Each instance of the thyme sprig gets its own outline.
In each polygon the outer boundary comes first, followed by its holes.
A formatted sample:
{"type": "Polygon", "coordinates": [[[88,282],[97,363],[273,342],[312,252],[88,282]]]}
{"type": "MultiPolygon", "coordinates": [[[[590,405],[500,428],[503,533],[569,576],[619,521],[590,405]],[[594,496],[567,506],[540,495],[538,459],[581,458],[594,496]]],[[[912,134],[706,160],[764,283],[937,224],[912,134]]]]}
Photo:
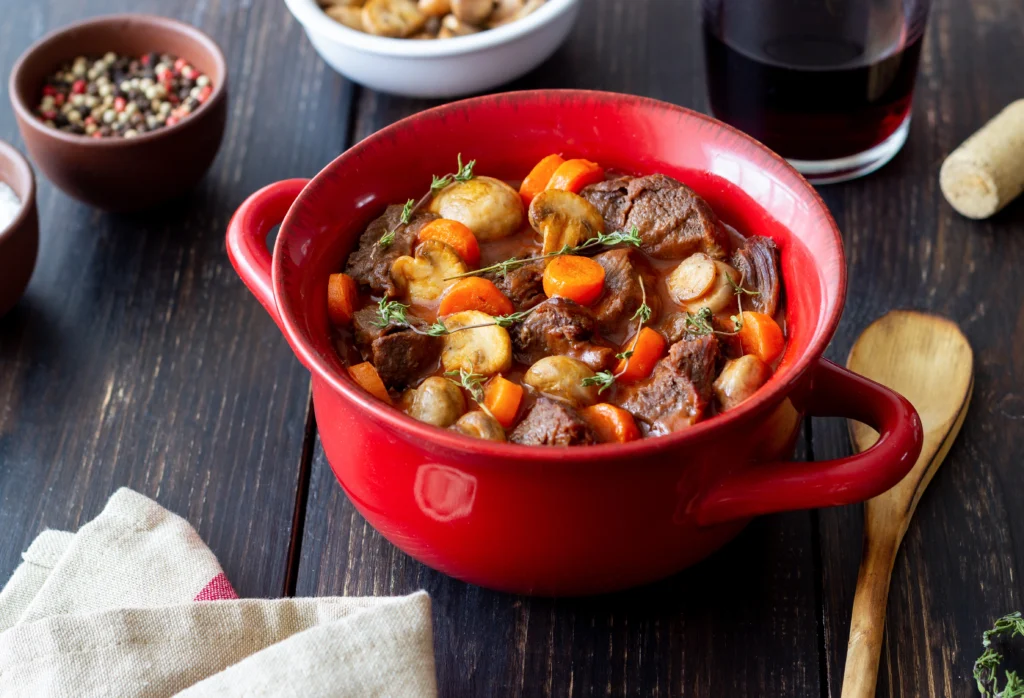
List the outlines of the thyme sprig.
{"type": "Polygon", "coordinates": [[[515,324],[522,321],[536,310],[537,306],[527,310],[499,316],[492,316],[493,322],[466,326],[452,331],[459,331],[495,325],[507,329],[511,327],[515,324]]]}
{"type": "Polygon", "coordinates": [[[734,281],[730,275],[726,274],[726,279],[733,289],[735,295],[740,296],[742,295],[759,296],[761,292],[743,288],[743,279],[741,278],[740,282],[734,281]]]}
{"type": "Polygon", "coordinates": [[[685,325],[687,333],[696,336],[705,336],[713,334],[715,331],[712,324],[713,318],[713,314],[709,307],[704,307],[699,309],[697,313],[686,312],[685,325]]]}
{"type": "MultiPolygon", "coordinates": [[[[407,225],[410,223],[415,204],[414,199],[409,199],[404,206],[400,218],[400,225],[407,225]]],[[[397,226],[386,233],[379,239],[378,244],[383,248],[389,247],[394,241],[396,237],[398,226],[397,226]]]]}
{"type": "Polygon", "coordinates": [[[618,359],[625,361],[622,370],[616,373],[606,370],[597,373],[593,376],[585,378],[581,381],[582,387],[599,386],[598,392],[599,396],[606,390],[612,387],[616,380],[628,370],[629,362],[635,351],[642,329],[652,316],[653,312],[651,308],[647,303],[646,291],[642,276],[637,276],[643,297],[641,303],[629,321],[638,321],[638,325],[632,342],[629,349],[616,355],[618,359]]]}
{"type": "Polygon", "coordinates": [[[984,651],[974,664],[973,675],[977,683],[978,690],[983,698],[1019,698],[1024,696],[1024,680],[1015,671],[1005,670],[1006,684],[1000,689],[997,671],[1004,656],[992,647],[993,639],[1000,637],[1008,639],[1018,636],[1024,636],[1024,619],[1019,611],[1005,616],[996,621],[993,627],[983,633],[983,643],[984,651]]]}
{"type": "Polygon", "coordinates": [[[600,386],[598,390],[599,395],[612,386],[617,378],[617,374],[613,374],[608,369],[597,373],[593,376],[587,377],[582,379],[581,384],[583,387],[600,386]]]}
{"type": "Polygon", "coordinates": [[[627,361],[624,371],[628,368],[628,360],[633,356],[641,332],[644,326],[650,319],[653,313],[651,307],[647,304],[646,291],[642,276],[637,276],[642,294],[642,301],[633,316],[631,316],[630,321],[639,321],[632,343],[627,351],[616,354],[616,358],[627,361]]]}
{"type": "MultiPolygon", "coordinates": [[[[473,170],[477,160],[472,160],[464,165],[461,159],[461,153],[457,155],[458,168],[456,172],[447,174],[440,178],[432,174],[432,183],[427,193],[417,201],[411,198],[406,202],[401,215],[400,224],[407,225],[411,222],[412,216],[424,206],[428,204],[437,193],[455,181],[464,182],[471,180],[474,176],[473,170]]],[[[377,243],[385,249],[393,243],[396,237],[398,226],[383,235],[377,243]]]]}
{"type": "Polygon", "coordinates": [[[460,152],[457,157],[458,168],[456,172],[447,174],[442,177],[432,176],[432,181],[429,194],[433,195],[447,187],[455,181],[464,182],[471,180],[474,176],[473,170],[477,161],[474,159],[463,165],[460,152]]]}
{"type": "Polygon", "coordinates": [[[409,322],[406,313],[408,306],[396,301],[393,301],[384,296],[378,303],[378,319],[371,323],[375,326],[383,329],[392,324],[409,326],[409,322]]]}
{"type": "Polygon", "coordinates": [[[485,396],[484,390],[482,384],[486,380],[486,376],[468,371],[463,367],[456,371],[449,371],[444,374],[447,379],[453,383],[462,387],[469,393],[474,401],[478,403],[483,403],[485,396]]]}
{"type": "Polygon", "coordinates": [[[500,277],[504,277],[512,270],[534,262],[559,256],[578,254],[582,252],[602,246],[612,246],[625,243],[639,247],[641,243],[637,228],[633,226],[628,232],[617,231],[609,234],[602,233],[575,246],[565,245],[557,251],[534,257],[519,258],[514,257],[483,268],[466,272],[461,274],[446,278],[445,281],[484,274],[495,271],[500,277]]]}
{"type": "Polygon", "coordinates": [[[418,327],[410,322],[407,312],[409,306],[385,297],[378,302],[378,319],[371,323],[380,328],[385,328],[392,324],[405,327],[418,334],[435,337],[440,337],[472,329],[494,326],[498,326],[506,329],[523,320],[536,310],[538,306],[527,310],[499,316],[493,316],[491,322],[469,325],[452,329],[445,326],[443,322],[438,321],[428,326],[425,330],[418,327]]]}
{"type": "Polygon", "coordinates": [[[723,336],[735,336],[743,329],[743,316],[742,299],[744,295],[757,296],[760,292],[747,289],[742,286],[743,279],[738,284],[726,273],[726,279],[733,288],[734,296],[736,294],[738,313],[729,317],[733,324],[734,330],[730,332],[715,330],[713,324],[713,314],[710,308],[704,307],[700,308],[697,313],[686,312],[685,326],[688,333],[697,336],[706,336],[712,334],[723,336]]]}

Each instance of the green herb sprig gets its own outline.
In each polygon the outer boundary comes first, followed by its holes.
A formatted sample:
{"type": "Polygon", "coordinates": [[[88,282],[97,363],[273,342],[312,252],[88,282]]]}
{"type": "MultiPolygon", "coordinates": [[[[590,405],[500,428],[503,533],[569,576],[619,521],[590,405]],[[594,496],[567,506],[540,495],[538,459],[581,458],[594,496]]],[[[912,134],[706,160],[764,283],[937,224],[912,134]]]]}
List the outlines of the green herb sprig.
{"type": "Polygon", "coordinates": [[[743,287],[743,279],[739,282],[734,281],[730,275],[726,274],[726,279],[733,289],[735,295],[739,296],[744,295],[757,296],[761,295],[759,291],[750,290],[743,287]]]}
{"type": "Polygon", "coordinates": [[[747,289],[742,286],[742,279],[738,284],[726,273],[726,278],[732,287],[737,299],[738,313],[729,317],[734,327],[732,332],[715,330],[713,324],[713,314],[710,308],[704,307],[700,308],[697,313],[686,312],[685,326],[688,333],[697,336],[705,336],[713,334],[721,336],[735,336],[743,329],[743,316],[742,299],[744,295],[757,296],[760,292],[747,289]]]}
{"type": "Polygon", "coordinates": [[[396,301],[393,301],[384,296],[378,303],[378,319],[372,322],[373,325],[379,328],[385,328],[392,324],[408,326],[409,324],[406,313],[408,306],[396,301]]]}
{"type": "Polygon", "coordinates": [[[581,381],[582,387],[599,386],[598,393],[599,395],[613,386],[616,380],[628,370],[629,362],[634,353],[641,332],[644,326],[652,317],[653,311],[647,303],[646,292],[642,276],[637,276],[642,294],[642,302],[629,321],[638,321],[638,325],[630,348],[623,352],[616,354],[616,358],[626,361],[621,372],[616,373],[606,370],[597,373],[593,376],[585,378],[581,381]]]}
{"type": "Polygon", "coordinates": [[[457,161],[458,167],[456,172],[447,174],[442,177],[433,176],[429,194],[432,196],[447,187],[455,181],[464,182],[471,180],[474,176],[473,171],[477,161],[474,159],[463,165],[460,152],[457,157],[457,161]]]}
{"type": "MultiPolygon", "coordinates": [[[[407,225],[410,223],[415,203],[414,199],[409,199],[404,206],[400,218],[400,225],[407,225]]],[[[395,241],[398,225],[381,237],[378,242],[381,247],[386,249],[395,241]]]]}
{"type": "MultiPolygon", "coordinates": [[[[477,160],[472,160],[463,165],[460,152],[457,157],[458,167],[456,173],[450,173],[440,178],[432,174],[432,183],[427,193],[417,201],[410,199],[406,202],[401,215],[400,224],[407,225],[411,222],[412,216],[424,206],[428,204],[439,191],[455,181],[464,182],[471,180],[474,176],[473,170],[477,160]]],[[[385,249],[393,243],[396,237],[398,226],[383,235],[378,241],[378,245],[385,249]]]]}
{"type": "Polygon", "coordinates": [[[506,329],[517,323],[522,321],[536,310],[538,306],[527,310],[499,316],[493,316],[491,322],[469,325],[450,330],[441,321],[435,322],[424,330],[411,323],[407,314],[409,306],[385,297],[378,302],[378,317],[372,324],[380,328],[385,328],[392,324],[405,327],[418,334],[435,337],[440,337],[472,329],[494,326],[498,326],[506,329]]]}
{"type": "Polygon", "coordinates": [[[582,252],[602,246],[612,246],[624,243],[639,247],[641,243],[637,228],[633,226],[629,232],[618,231],[608,234],[602,233],[575,246],[565,245],[557,251],[534,257],[520,258],[514,257],[483,268],[467,272],[444,279],[451,280],[467,277],[482,275],[491,272],[496,272],[500,277],[504,277],[512,270],[542,260],[559,256],[578,254],[582,252]]]}
{"type": "Polygon", "coordinates": [[[608,369],[597,373],[593,376],[587,377],[582,379],[581,384],[583,387],[600,386],[598,390],[599,395],[612,386],[617,378],[617,374],[613,374],[608,369]]]}
{"type": "Polygon", "coordinates": [[[983,633],[983,653],[975,662],[973,672],[979,692],[983,698],[1019,698],[1024,696],[1024,680],[1015,671],[1005,670],[1006,684],[1000,689],[997,671],[1004,657],[992,647],[993,639],[1001,637],[1011,639],[1017,636],[1024,636],[1024,619],[1019,611],[1005,616],[996,621],[993,627],[983,633]]]}
{"type": "Polygon", "coordinates": [[[446,378],[453,383],[460,386],[470,393],[473,400],[478,403],[483,403],[485,396],[482,384],[486,380],[486,376],[470,372],[461,367],[458,371],[449,371],[444,374],[446,378]]]}

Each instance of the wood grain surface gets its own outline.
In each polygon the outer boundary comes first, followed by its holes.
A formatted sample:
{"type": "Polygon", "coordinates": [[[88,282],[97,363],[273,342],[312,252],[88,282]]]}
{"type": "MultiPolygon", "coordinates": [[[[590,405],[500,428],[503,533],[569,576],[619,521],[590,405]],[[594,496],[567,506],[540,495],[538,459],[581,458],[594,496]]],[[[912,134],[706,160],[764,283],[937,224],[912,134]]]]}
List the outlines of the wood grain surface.
{"type": "MultiPolygon", "coordinates": [[[[211,545],[242,595],[402,593],[425,587],[434,597],[439,682],[444,696],[838,696],[860,549],[860,507],[763,517],[712,559],[663,583],[625,593],[583,600],[528,599],[490,592],[440,576],[392,548],[355,513],[327,467],[308,413],[308,376],[230,268],[222,241],[227,219],[245,196],[270,181],[314,174],[349,144],[402,117],[435,103],[380,95],[351,85],[324,65],[279,0],[0,0],[0,64],[7,73],[20,51],[45,32],[79,18],[114,11],[148,11],[179,17],[208,31],[226,51],[232,76],[229,126],[220,155],[200,188],[183,202],[131,218],[101,214],[69,199],[40,178],[39,204],[43,238],[39,265],[25,300],[0,323],[0,578],[14,568],[26,544],[44,527],[73,528],[96,514],[116,486],[132,486],[187,517],[211,545]]],[[[1017,0],[937,0],[925,44],[910,140],[891,165],[864,180],[821,189],[845,234],[851,277],[847,310],[829,355],[842,362],[859,330],[891,307],[915,307],[944,314],[958,321],[976,349],[976,395],[961,436],[920,504],[895,566],[878,691],[879,696],[974,696],[971,664],[980,650],[980,633],[995,618],[1024,605],[1018,562],[1024,555],[1024,471],[1018,461],[1024,413],[1024,290],[1017,271],[1024,262],[1024,202],[1015,203],[988,222],[959,218],[938,194],[937,173],[943,156],[1005,104],[1024,95],[1024,6],[1017,0]]],[[[694,0],[587,0],[571,39],[550,61],[507,88],[576,87],[632,92],[706,111],[698,3],[694,0]]],[[[798,454],[824,459],[851,452],[844,424],[813,419],[798,454]]],[[[5,95],[0,110],[0,137],[21,146],[5,95]]]]}
{"type": "MultiPolygon", "coordinates": [[[[850,289],[844,319],[827,355],[843,363],[857,334],[890,308],[912,308],[939,313],[956,321],[974,347],[976,378],[973,400],[960,436],[920,503],[895,562],[877,695],[909,698],[923,696],[967,698],[978,695],[971,672],[974,659],[981,653],[980,635],[995,619],[1024,605],[1019,565],[1024,551],[1023,470],[1020,463],[1024,418],[1023,288],[1017,280],[1024,255],[1024,201],[1018,200],[988,222],[961,218],[942,198],[938,188],[938,168],[946,154],[1011,101],[1024,95],[1024,85],[1007,67],[1024,63],[1024,4],[1010,0],[941,0],[935,3],[923,51],[909,142],[893,162],[870,178],[820,190],[845,235],[850,289]]],[[[860,506],[817,511],[821,534],[823,611],[829,695],[839,696],[859,560],[862,516],[860,506]]],[[[813,420],[813,456],[822,460],[851,452],[846,427],[840,420],[813,420]]]]}
{"type": "MultiPolygon", "coordinates": [[[[223,237],[229,216],[248,194],[278,178],[315,173],[344,145],[349,88],[321,63],[281,2],[113,0],[57,0],[34,3],[0,2],[0,66],[5,77],[19,54],[43,33],[80,18],[119,10],[169,14],[204,28],[223,48],[232,68],[230,118],[220,155],[200,187],[189,198],[137,216],[111,216],[73,201],[39,175],[38,202],[42,235],[39,262],[25,298],[0,324],[0,577],[6,578],[33,537],[45,527],[74,529],[97,514],[116,487],[131,486],[189,519],[212,548],[241,595],[279,596],[284,589],[309,397],[309,380],[266,314],[239,281],[226,256],[223,237]]],[[[3,80],[0,108],[0,137],[22,149],[3,80]]]]}

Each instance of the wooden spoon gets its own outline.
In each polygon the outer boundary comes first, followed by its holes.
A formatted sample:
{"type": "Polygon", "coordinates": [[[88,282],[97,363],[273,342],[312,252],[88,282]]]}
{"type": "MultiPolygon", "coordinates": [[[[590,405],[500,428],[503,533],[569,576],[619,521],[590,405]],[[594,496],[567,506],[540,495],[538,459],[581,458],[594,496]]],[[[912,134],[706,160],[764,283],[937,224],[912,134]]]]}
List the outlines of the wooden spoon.
{"type": "MultiPolygon", "coordinates": [[[[857,583],[841,698],[874,698],[883,633],[889,585],[897,551],[921,496],[948,452],[963,423],[974,384],[973,355],[970,345],[955,323],[941,317],[910,311],[892,311],[869,326],[855,342],[847,362],[849,368],[904,395],[919,412],[924,432],[923,448],[920,457],[908,475],[891,490],[865,503],[863,556],[857,583]]],[[[868,449],[879,437],[870,427],[850,421],[850,432],[854,446],[859,452],[868,449]]]]}

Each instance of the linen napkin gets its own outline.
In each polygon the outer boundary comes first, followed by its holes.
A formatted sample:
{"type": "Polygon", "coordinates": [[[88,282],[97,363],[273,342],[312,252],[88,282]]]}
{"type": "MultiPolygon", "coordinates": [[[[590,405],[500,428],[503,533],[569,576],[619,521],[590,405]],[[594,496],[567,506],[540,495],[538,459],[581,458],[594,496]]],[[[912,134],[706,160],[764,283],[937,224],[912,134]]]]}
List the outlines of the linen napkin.
{"type": "Polygon", "coordinates": [[[429,597],[424,592],[397,598],[238,599],[217,560],[188,523],[138,493],[123,488],[114,494],[101,514],[76,534],[44,530],[23,555],[23,561],[0,593],[0,698],[27,696],[144,696],[148,697],[265,696],[436,696],[436,687],[429,597]]]}

